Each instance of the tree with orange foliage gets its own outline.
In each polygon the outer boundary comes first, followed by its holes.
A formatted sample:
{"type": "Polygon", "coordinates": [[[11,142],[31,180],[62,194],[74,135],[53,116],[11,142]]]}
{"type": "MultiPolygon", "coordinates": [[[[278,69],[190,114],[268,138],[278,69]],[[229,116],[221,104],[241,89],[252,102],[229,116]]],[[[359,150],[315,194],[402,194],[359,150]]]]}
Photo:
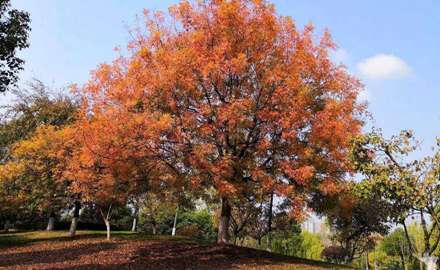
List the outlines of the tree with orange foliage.
{"type": "MultiPolygon", "coordinates": [[[[82,90],[89,117],[94,118],[109,115],[108,126],[120,125],[120,133],[106,132],[107,126],[94,137],[135,138],[143,153],[150,153],[148,157],[167,166],[171,171],[186,181],[193,191],[214,188],[222,202],[218,234],[218,243],[229,242],[228,232],[231,214],[231,198],[246,194],[267,194],[273,191],[279,196],[291,202],[291,212],[298,217],[311,200],[338,192],[338,185],[349,170],[347,154],[350,139],[361,131],[363,106],[356,101],[361,84],[348,74],[345,68],[330,62],[329,53],[335,46],[327,31],[317,43],[311,24],[299,31],[291,18],[277,15],[274,6],[262,0],[211,0],[190,2],[183,1],[169,9],[169,14],[145,12],[147,30],[137,29],[129,47],[133,53],[128,57],[121,57],[109,65],[102,65],[95,73],[93,78],[82,90]]],[[[107,156],[120,157],[120,152],[106,149],[107,156]]],[[[88,137],[90,144],[99,145],[94,142],[88,137]]],[[[123,151],[134,151],[134,147],[123,151]]]]}
{"type": "Polygon", "coordinates": [[[56,215],[60,210],[64,208],[68,201],[67,182],[63,180],[60,174],[60,168],[62,160],[60,155],[64,150],[64,130],[50,125],[44,126],[44,125],[37,128],[30,138],[19,141],[12,146],[9,155],[8,161],[0,166],[0,190],[2,201],[6,200],[5,205],[28,215],[36,213],[44,213],[49,214],[49,219],[47,230],[53,230],[56,215]]]}
{"type": "Polygon", "coordinates": [[[110,239],[110,235],[112,210],[117,206],[124,206],[135,197],[144,194],[148,191],[154,190],[154,186],[160,186],[159,182],[172,184],[176,177],[170,180],[166,169],[158,163],[153,163],[153,154],[149,149],[150,136],[157,137],[156,132],[160,132],[160,121],[155,121],[155,125],[150,126],[153,130],[145,128],[147,119],[140,114],[136,117],[129,109],[124,112],[116,106],[107,107],[105,103],[94,103],[94,107],[91,113],[86,114],[88,105],[85,101],[83,113],[78,116],[78,121],[73,125],[74,133],[72,140],[76,142],[68,161],[68,165],[64,173],[64,177],[72,181],[70,188],[72,192],[81,195],[81,200],[85,203],[95,204],[99,210],[107,229],[107,238],[110,239]]]}

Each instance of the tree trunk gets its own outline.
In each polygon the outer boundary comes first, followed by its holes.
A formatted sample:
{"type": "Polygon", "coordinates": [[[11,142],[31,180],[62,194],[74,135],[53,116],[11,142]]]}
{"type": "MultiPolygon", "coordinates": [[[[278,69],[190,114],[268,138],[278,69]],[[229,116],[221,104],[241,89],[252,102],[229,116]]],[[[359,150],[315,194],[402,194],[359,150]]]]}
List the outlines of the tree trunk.
{"type": "Polygon", "coordinates": [[[177,206],[177,207],[174,219],[172,231],[172,236],[175,236],[176,234],[177,219],[178,217],[179,206],[177,206]]]}
{"type": "Polygon", "coordinates": [[[153,235],[156,235],[157,233],[156,225],[154,224],[153,223],[152,228],[153,235]]]}
{"type": "Polygon", "coordinates": [[[105,219],[104,221],[106,226],[106,234],[107,240],[110,240],[111,234],[110,220],[109,219],[105,219]]]}
{"type": "Polygon", "coordinates": [[[366,255],[366,270],[370,270],[369,263],[369,254],[367,250],[366,255]]]}
{"type": "Polygon", "coordinates": [[[46,229],[46,231],[52,231],[54,230],[55,220],[55,213],[52,211],[51,211],[48,222],[46,229]]]}
{"type": "Polygon", "coordinates": [[[4,226],[4,230],[5,232],[9,232],[10,227],[11,229],[11,224],[10,220],[7,219],[5,222],[4,226]]]}
{"type": "Polygon", "coordinates": [[[133,218],[132,227],[131,231],[134,232],[138,231],[137,230],[137,225],[139,214],[139,207],[137,202],[135,201],[134,205],[133,218]]]}
{"type": "Polygon", "coordinates": [[[268,233],[268,242],[267,249],[268,251],[272,251],[272,222],[273,208],[274,192],[272,191],[271,193],[269,205],[268,214],[268,223],[267,227],[268,233]]]}
{"type": "Polygon", "coordinates": [[[423,257],[423,261],[426,265],[426,269],[429,270],[437,270],[437,262],[438,258],[434,256],[428,256],[430,255],[423,257]]]}
{"type": "Polygon", "coordinates": [[[231,207],[228,202],[227,198],[223,197],[222,200],[222,205],[220,219],[219,221],[218,234],[217,242],[226,244],[229,243],[229,229],[231,214],[231,207]]]}
{"type": "Polygon", "coordinates": [[[399,254],[401,261],[402,265],[402,269],[404,270],[408,270],[406,268],[405,258],[404,255],[403,243],[399,241],[400,245],[398,246],[400,246],[400,250],[399,254]]]}
{"type": "Polygon", "coordinates": [[[132,232],[136,232],[137,228],[137,217],[134,217],[133,219],[132,226],[131,232],[132,230],[132,232]]]}
{"type": "Polygon", "coordinates": [[[73,218],[72,218],[70,227],[69,231],[69,235],[70,237],[74,237],[76,234],[77,226],[79,218],[79,216],[81,205],[79,201],[75,201],[74,206],[73,214],[73,218]]]}

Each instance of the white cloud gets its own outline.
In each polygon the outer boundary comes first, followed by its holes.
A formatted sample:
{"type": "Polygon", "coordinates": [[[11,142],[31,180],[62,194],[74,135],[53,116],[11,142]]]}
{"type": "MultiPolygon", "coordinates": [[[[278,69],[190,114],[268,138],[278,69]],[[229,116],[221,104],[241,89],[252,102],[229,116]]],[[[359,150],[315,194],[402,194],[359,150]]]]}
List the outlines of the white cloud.
{"type": "Polygon", "coordinates": [[[393,55],[389,54],[379,54],[372,57],[365,59],[356,65],[362,76],[368,79],[378,80],[395,79],[404,77],[410,73],[411,69],[407,63],[401,59],[393,55]]]}

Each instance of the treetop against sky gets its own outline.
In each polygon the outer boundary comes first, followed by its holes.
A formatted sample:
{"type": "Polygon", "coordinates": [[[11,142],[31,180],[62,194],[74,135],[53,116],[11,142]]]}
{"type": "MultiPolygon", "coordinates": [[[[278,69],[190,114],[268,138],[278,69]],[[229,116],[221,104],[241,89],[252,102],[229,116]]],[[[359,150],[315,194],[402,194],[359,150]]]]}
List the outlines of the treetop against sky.
{"type": "MultiPolygon", "coordinates": [[[[360,78],[366,87],[360,98],[369,101],[369,110],[374,116],[373,125],[382,128],[387,135],[394,134],[403,129],[411,128],[422,141],[424,152],[428,152],[438,132],[440,117],[436,104],[440,97],[436,81],[440,55],[436,52],[440,44],[440,36],[438,32],[440,3],[436,1],[400,1],[396,0],[383,2],[378,0],[361,2],[344,0],[338,1],[278,1],[273,1],[279,14],[291,16],[300,27],[312,21],[319,33],[328,28],[339,48],[333,53],[333,59],[346,65],[351,73],[360,78]]],[[[21,75],[22,84],[34,77],[56,86],[64,86],[71,83],[85,83],[89,77],[89,72],[102,62],[110,62],[119,54],[112,49],[118,46],[123,48],[131,38],[128,30],[136,23],[136,15],[142,14],[144,8],[152,10],[165,10],[178,0],[160,0],[123,2],[115,0],[106,1],[101,0],[85,3],[81,2],[46,0],[35,1],[13,0],[12,6],[29,11],[32,18],[31,47],[21,53],[26,62],[24,71],[21,75]]],[[[0,103],[6,103],[10,98],[6,96],[0,96],[0,103]]]]}

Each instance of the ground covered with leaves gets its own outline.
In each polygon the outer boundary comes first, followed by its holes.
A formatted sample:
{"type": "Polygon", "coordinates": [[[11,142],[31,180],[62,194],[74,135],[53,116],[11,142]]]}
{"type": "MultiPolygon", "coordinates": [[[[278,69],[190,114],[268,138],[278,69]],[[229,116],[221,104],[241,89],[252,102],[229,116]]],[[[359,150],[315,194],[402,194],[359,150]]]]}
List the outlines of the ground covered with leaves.
{"type": "Polygon", "coordinates": [[[226,245],[202,244],[180,238],[152,238],[144,235],[118,233],[111,241],[107,241],[102,234],[93,232],[81,232],[76,239],[69,239],[64,232],[47,233],[43,232],[0,234],[0,269],[17,270],[31,269],[96,270],[100,269],[129,270],[162,270],[217,269],[221,270],[232,269],[238,269],[242,270],[253,269],[261,270],[265,269],[280,270],[309,269],[313,270],[326,269],[339,269],[334,266],[320,262],[308,261],[247,248],[226,245]]]}

